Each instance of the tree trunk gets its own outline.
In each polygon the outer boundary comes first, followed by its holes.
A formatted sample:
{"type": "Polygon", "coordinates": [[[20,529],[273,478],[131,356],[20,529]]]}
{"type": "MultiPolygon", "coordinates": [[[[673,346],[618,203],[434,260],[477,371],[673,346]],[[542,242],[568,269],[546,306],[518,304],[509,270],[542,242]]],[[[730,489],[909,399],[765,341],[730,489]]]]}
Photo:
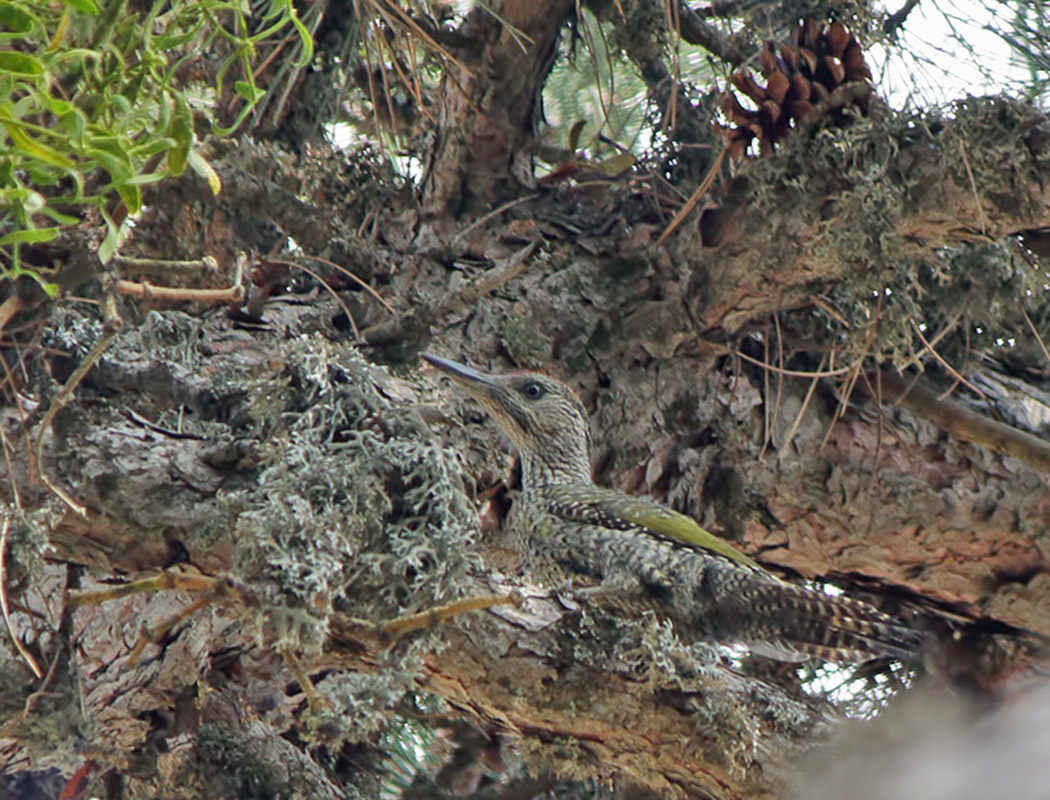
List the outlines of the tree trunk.
{"type": "Polygon", "coordinates": [[[288,156],[269,143],[214,143],[207,153],[224,182],[218,199],[192,174],[155,187],[122,255],[218,260],[223,270],[199,281],[229,281],[237,253],[277,253],[289,242],[354,274],[328,280],[335,298],[275,258],[257,257],[247,307],[181,311],[153,297],[123,305],[124,326],[43,432],[48,404],[105,334],[91,304],[41,305],[8,327],[12,365],[2,418],[3,580],[15,639],[4,639],[0,772],[57,769],[108,797],[379,797],[391,725],[452,729],[466,718],[493,748],[509,742],[526,772],[563,781],[592,779],[672,795],[751,799],[781,795],[796,756],[829,738],[839,714],[827,701],[804,693],[795,675],[703,644],[685,645],[659,620],[618,621],[523,579],[501,529],[513,493],[512,460],[493,424],[416,362],[423,348],[497,368],[547,368],[578,387],[592,417],[598,483],[658,497],[787,576],[834,584],[930,629],[929,671],[986,699],[1028,668],[1036,646],[1018,627],[1050,637],[1047,459],[1045,365],[1037,337],[1049,338],[1045,267],[1009,237],[1038,241],[1050,224],[1050,119],[1010,100],[967,99],[950,120],[883,117],[784,140],[775,157],[744,163],[664,245],[656,242],[668,223],[652,173],[586,187],[552,186],[526,200],[538,97],[573,4],[505,1],[468,15],[445,75],[432,154],[418,207],[377,163],[288,156]],[[461,598],[514,592],[525,602],[474,612],[388,642],[372,626],[461,598]],[[1019,338],[1010,351],[975,337],[1008,336],[1019,338]],[[941,397],[963,381],[984,393],[941,397]],[[146,578],[142,593],[117,588],[146,578]]]}

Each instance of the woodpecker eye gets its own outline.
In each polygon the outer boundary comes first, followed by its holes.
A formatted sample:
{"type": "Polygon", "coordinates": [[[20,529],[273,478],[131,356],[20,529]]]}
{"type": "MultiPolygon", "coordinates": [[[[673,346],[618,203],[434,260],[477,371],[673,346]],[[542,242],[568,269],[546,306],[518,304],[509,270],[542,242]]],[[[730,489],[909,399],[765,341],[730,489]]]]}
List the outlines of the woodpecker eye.
{"type": "Polygon", "coordinates": [[[534,380],[523,385],[520,390],[525,397],[531,400],[535,400],[540,398],[547,392],[546,388],[534,380]]]}

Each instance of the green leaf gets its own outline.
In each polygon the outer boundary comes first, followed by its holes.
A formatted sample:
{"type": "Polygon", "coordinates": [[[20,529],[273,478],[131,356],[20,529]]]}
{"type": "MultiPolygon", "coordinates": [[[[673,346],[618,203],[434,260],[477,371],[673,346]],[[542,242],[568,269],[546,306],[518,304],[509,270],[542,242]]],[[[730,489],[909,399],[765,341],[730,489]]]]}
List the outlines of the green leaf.
{"type": "Polygon", "coordinates": [[[0,237],[0,246],[4,245],[28,243],[38,243],[50,241],[57,237],[62,228],[57,227],[43,228],[27,229],[13,232],[0,237]]]}
{"type": "Polygon", "coordinates": [[[117,108],[121,115],[126,116],[131,114],[132,110],[132,106],[128,99],[122,94],[118,92],[110,95],[108,98],[111,104],[117,108]]]}
{"type": "Polygon", "coordinates": [[[90,147],[86,149],[85,154],[107,170],[114,182],[129,179],[132,175],[132,171],[129,162],[114,155],[107,151],[96,148],[90,147]]]}
{"type": "Polygon", "coordinates": [[[168,154],[167,161],[169,173],[175,176],[179,176],[185,171],[193,139],[193,116],[188,104],[184,97],[180,96],[176,98],[176,109],[168,133],[175,140],[175,144],[168,154]]]}
{"type": "Polygon", "coordinates": [[[251,104],[257,103],[266,93],[264,90],[245,81],[236,81],[234,85],[235,92],[251,104]]]}
{"type": "Polygon", "coordinates": [[[16,278],[24,275],[31,278],[36,281],[49,297],[54,298],[58,297],[60,292],[60,288],[58,284],[46,281],[35,269],[22,267],[18,257],[18,245],[16,244],[13,249],[13,264],[8,276],[12,278],[16,278]]]}
{"type": "Polygon", "coordinates": [[[39,102],[47,108],[50,112],[56,116],[61,117],[76,110],[76,107],[71,103],[62,99],[56,98],[45,92],[34,92],[39,102]]]}
{"type": "Polygon", "coordinates": [[[637,161],[636,157],[630,152],[621,152],[602,161],[597,165],[598,169],[604,174],[611,177],[615,176],[631,168],[637,161]]]}
{"type": "Polygon", "coordinates": [[[197,35],[198,31],[195,28],[188,31],[175,31],[156,37],[153,41],[157,50],[163,51],[180,47],[197,35]]]}
{"type": "Polygon", "coordinates": [[[48,217],[53,221],[63,226],[77,225],[80,221],[79,218],[63,214],[50,207],[46,207],[39,212],[48,217]]]}
{"type": "Polygon", "coordinates": [[[103,53],[97,50],[82,48],[64,48],[53,55],[55,62],[81,59],[99,62],[103,61],[103,53]]]}
{"type": "Polygon", "coordinates": [[[114,186],[123,203],[129,214],[134,214],[138,212],[142,204],[141,190],[137,184],[132,184],[133,177],[114,186]]]}
{"type": "Polygon", "coordinates": [[[253,108],[253,104],[246,104],[240,111],[233,124],[228,127],[222,127],[213,121],[212,130],[216,135],[224,137],[229,135],[238,129],[242,123],[248,116],[251,112],[253,108]]]}
{"type": "Polygon", "coordinates": [[[119,229],[109,215],[103,210],[102,215],[107,225],[108,230],[106,235],[99,247],[98,255],[100,262],[104,265],[108,263],[116,251],[119,241],[119,229]]]}
{"type": "Polygon", "coordinates": [[[293,4],[289,3],[289,8],[291,20],[299,35],[303,50],[302,56],[293,64],[297,68],[301,68],[308,65],[312,62],[314,53],[314,43],[311,35],[308,30],[299,18],[298,14],[293,4]]]}
{"type": "Polygon", "coordinates": [[[167,173],[161,172],[153,172],[149,173],[145,173],[134,176],[123,182],[123,185],[132,186],[138,186],[152,184],[160,181],[167,177],[167,173]]]}
{"type": "Polygon", "coordinates": [[[68,177],[68,170],[59,169],[49,165],[38,162],[30,162],[27,167],[28,173],[32,184],[36,185],[49,186],[57,185],[64,179],[68,177]]]}
{"type": "Polygon", "coordinates": [[[221,191],[222,186],[220,177],[211,165],[196,151],[191,149],[188,156],[188,162],[190,167],[200,176],[206,180],[214,195],[218,195],[221,191]]]}
{"type": "Polygon", "coordinates": [[[118,160],[124,166],[129,178],[134,169],[132,159],[126,148],[124,140],[116,136],[100,136],[96,135],[91,138],[87,152],[94,157],[99,153],[107,155],[118,160]]]}
{"type": "Polygon", "coordinates": [[[159,152],[167,151],[176,145],[175,140],[168,136],[164,136],[144,143],[133,148],[131,152],[136,158],[145,158],[159,152]]]}
{"type": "Polygon", "coordinates": [[[24,154],[50,165],[71,170],[75,168],[75,163],[63,154],[46,145],[34,139],[24,132],[18,122],[4,109],[0,108],[0,124],[3,124],[14,143],[24,154]]]}
{"type": "Polygon", "coordinates": [[[46,207],[47,202],[44,196],[33,189],[27,188],[21,194],[21,204],[26,216],[31,216],[39,212],[46,207]]]}
{"type": "Polygon", "coordinates": [[[53,299],[59,296],[61,288],[57,283],[46,281],[39,274],[34,271],[29,271],[29,273],[38,283],[47,295],[53,299]]]}
{"type": "Polygon", "coordinates": [[[16,52],[0,52],[0,72],[4,72],[27,77],[38,77],[44,73],[44,66],[39,60],[28,54],[16,52]]]}
{"type": "Polygon", "coordinates": [[[14,34],[27,34],[38,22],[35,17],[20,7],[10,2],[0,2],[0,27],[14,34]]]}
{"type": "Polygon", "coordinates": [[[75,151],[81,149],[85,146],[84,138],[87,124],[87,117],[80,109],[74,107],[70,113],[59,117],[59,124],[56,128],[67,133],[71,144],[75,151]]]}
{"type": "Polygon", "coordinates": [[[64,3],[84,13],[94,16],[98,16],[100,12],[98,5],[92,0],[63,0],[64,3]]]}

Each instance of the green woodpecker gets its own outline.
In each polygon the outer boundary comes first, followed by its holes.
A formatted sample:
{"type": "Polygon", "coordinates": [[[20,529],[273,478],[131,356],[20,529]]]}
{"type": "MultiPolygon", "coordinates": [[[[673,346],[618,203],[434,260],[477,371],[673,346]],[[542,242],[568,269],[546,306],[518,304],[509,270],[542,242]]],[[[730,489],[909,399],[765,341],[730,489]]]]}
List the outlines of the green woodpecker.
{"type": "Polygon", "coordinates": [[[841,596],[828,596],[784,581],[689,518],[647,498],[631,496],[594,485],[590,468],[588,416],[576,394],[564,383],[539,373],[490,374],[426,353],[422,357],[466,389],[501,426],[521,456],[522,491],[510,516],[526,565],[538,580],[556,589],[568,584],[615,613],[636,613],[647,608],[672,620],[682,638],[744,644],[758,654],[792,662],[813,656],[839,662],[861,661],[876,657],[910,658],[921,649],[922,634],[864,602],[841,596]]]}

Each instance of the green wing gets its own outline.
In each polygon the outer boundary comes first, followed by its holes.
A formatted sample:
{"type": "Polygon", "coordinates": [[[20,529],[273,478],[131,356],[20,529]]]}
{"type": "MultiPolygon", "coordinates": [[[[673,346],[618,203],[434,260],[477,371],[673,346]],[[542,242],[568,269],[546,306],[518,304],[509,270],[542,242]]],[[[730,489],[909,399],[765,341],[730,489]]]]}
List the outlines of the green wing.
{"type": "Polygon", "coordinates": [[[553,512],[558,516],[571,521],[585,522],[617,528],[636,526],[647,530],[658,536],[717,554],[742,564],[757,567],[754,561],[728,543],[703,529],[692,518],[674,511],[648,498],[631,496],[598,487],[587,487],[585,492],[578,487],[551,487],[547,490],[553,512]]]}

